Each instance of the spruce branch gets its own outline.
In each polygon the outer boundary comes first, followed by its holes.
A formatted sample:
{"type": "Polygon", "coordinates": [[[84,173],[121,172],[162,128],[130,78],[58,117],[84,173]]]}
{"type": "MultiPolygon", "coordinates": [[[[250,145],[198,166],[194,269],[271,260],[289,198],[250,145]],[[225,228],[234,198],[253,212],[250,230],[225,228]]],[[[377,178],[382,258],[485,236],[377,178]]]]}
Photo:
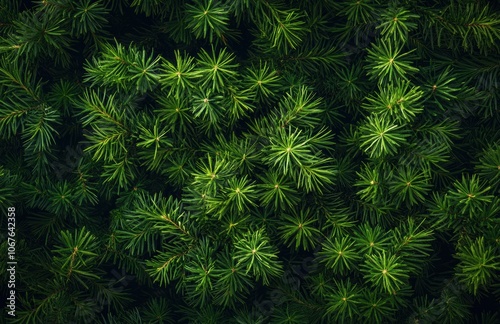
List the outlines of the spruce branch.
{"type": "Polygon", "coordinates": [[[174,322],[173,315],[173,311],[169,302],[166,298],[154,298],[147,302],[146,308],[141,315],[141,320],[152,322],[157,321],[168,324],[173,324],[174,322]]]}
{"type": "Polygon", "coordinates": [[[257,206],[256,202],[257,198],[256,189],[254,184],[247,179],[247,176],[242,177],[244,178],[238,179],[235,177],[228,178],[227,185],[223,190],[224,196],[227,197],[224,203],[224,208],[219,212],[223,213],[227,212],[232,213],[239,213],[243,212],[247,210],[252,206],[257,206]]]}
{"type": "Polygon", "coordinates": [[[47,189],[45,196],[46,201],[38,206],[57,216],[60,218],[64,219],[71,215],[75,224],[83,223],[88,217],[85,212],[85,208],[76,204],[75,202],[76,198],[76,192],[75,187],[71,186],[66,180],[61,183],[55,183],[50,185],[47,189]]]}
{"type": "Polygon", "coordinates": [[[295,206],[300,200],[299,194],[290,180],[276,172],[266,172],[265,174],[259,177],[263,183],[258,185],[261,190],[260,195],[262,203],[266,206],[272,205],[275,210],[291,208],[295,206]]]}
{"type": "Polygon", "coordinates": [[[366,123],[360,127],[361,134],[360,139],[363,141],[360,146],[365,152],[369,153],[370,157],[382,157],[388,155],[392,155],[396,154],[398,147],[405,143],[406,139],[409,135],[407,131],[401,126],[391,122],[386,119],[375,115],[367,118],[366,123]]]}
{"type": "Polygon", "coordinates": [[[467,215],[472,218],[482,211],[486,203],[491,203],[493,196],[486,194],[491,188],[490,186],[486,187],[480,181],[479,177],[475,174],[471,177],[464,174],[463,173],[461,181],[456,181],[453,185],[455,190],[449,190],[448,195],[448,199],[458,207],[463,215],[467,215]]]}
{"type": "Polygon", "coordinates": [[[15,27],[15,32],[10,39],[10,48],[14,56],[23,56],[30,62],[36,62],[36,60],[45,57],[51,58],[55,63],[64,67],[68,67],[70,63],[70,54],[67,50],[72,48],[72,41],[67,32],[67,19],[56,14],[42,14],[27,10],[22,13],[13,23],[15,27]]]}
{"type": "MultiPolygon", "coordinates": [[[[162,146],[166,147],[170,147],[173,145],[171,141],[167,137],[168,130],[166,126],[161,126],[159,121],[157,118],[154,122],[151,118],[149,118],[143,115],[143,121],[139,125],[139,138],[143,141],[137,142],[137,146],[147,148],[154,146],[154,150],[153,161],[157,158],[158,151],[162,146]],[[154,124],[153,129],[148,129],[150,124],[154,124]]],[[[150,160],[147,162],[152,163],[152,161],[150,160]]]]}
{"type": "Polygon", "coordinates": [[[213,271],[216,278],[217,278],[214,287],[214,299],[215,303],[223,306],[234,305],[240,305],[244,303],[244,299],[254,285],[254,283],[247,274],[246,274],[242,265],[237,265],[237,261],[233,258],[230,250],[227,248],[221,253],[221,257],[218,258],[217,265],[213,271]]]}
{"type": "Polygon", "coordinates": [[[89,33],[94,33],[103,28],[108,22],[106,16],[110,11],[103,5],[102,1],[81,0],[75,8],[75,12],[72,18],[72,31],[77,35],[83,35],[89,33]]]}
{"type": "Polygon", "coordinates": [[[355,186],[362,187],[357,193],[362,200],[374,202],[377,201],[381,194],[381,188],[380,184],[381,180],[380,173],[378,169],[365,164],[361,172],[356,172],[360,179],[355,183],[355,186]]]}
{"type": "Polygon", "coordinates": [[[78,197],[77,202],[79,204],[87,203],[92,206],[97,204],[98,200],[97,195],[96,182],[92,175],[91,170],[92,165],[89,162],[85,163],[81,159],[77,168],[76,172],[76,176],[74,182],[75,192],[75,196],[78,197]]]}
{"type": "Polygon", "coordinates": [[[196,0],[194,5],[187,4],[185,13],[187,17],[187,25],[195,35],[196,38],[207,38],[212,44],[216,38],[225,42],[225,37],[229,30],[228,25],[228,21],[229,21],[227,4],[217,0],[196,0]]]}
{"type": "MultiPolygon", "coordinates": [[[[45,104],[42,95],[42,89],[43,83],[41,79],[37,78],[36,74],[31,71],[29,65],[20,63],[16,60],[10,62],[6,57],[2,57],[0,64],[0,104],[0,131],[7,139],[17,134],[18,130],[23,128],[27,116],[32,115],[32,125],[37,115],[43,119],[43,110],[47,108],[47,112],[53,116],[58,114],[53,109],[45,104]]],[[[42,124],[38,127],[46,128],[52,126],[42,124]]],[[[45,135],[50,135],[50,131],[45,135]]],[[[35,125],[35,132],[37,128],[35,125]]]]}
{"type": "Polygon", "coordinates": [[[260,102],[267,102],[275,96],[276,90],[281,87],[280,78],[276,70],[273,70],[271,66],[266,62],[259,61],[259,67],[253,66],[246,68],[247,73],[245,75],[243,80],[242,85],[252,93],[255,93],[255,98],[260,102]]]}
{"type": "Polygon", "coordinates": [[[373,45],[372,48],[368,48],[367,51],[368,52],[366,69],[368,70],[367,74],[370,76],[370,80],[378,79],[380,85],[400,79],[408,80],[407,74],[414,73],[420,70],[413,66],[411,60],[411,54],[414,50],[402,53],[403,47],[395,43],[394,45],[391,41],[383,42],[383,41],[373,45]]]}
{"type": "Polygon", "coordinates": [[[175,56],[175,64],[163,58],[162,59],[160,79],[159,81],[163,88],[167,87],[170,88],[168,94],[169,95],[173,93],[177,100],[181,100],[181,95],[184,90],[189,90],[195,87],[196,81],[201,75],[195,68],[194,58],[185,53],[181,54],[178,50],[174,52],[175,56]]]}
{"type": "Polygon", "coordinates": [[[159,70],[159,66],[160,56],[154,57],[153,54],[147,55],[145,50],[140,51],[134,46],[125,47],[115,40],[115,45],[108,44],[104,44],[99,59],[93,57],[92,61],[86,61],[85,66],[86,74],[84,80],[93,84],[91,85],[100,84],[111,86],[115,86],[119,89],[128,90],[133,84],[138,92],[142,94],[156,87],[160,79],[159,70]]]}
{"type": "Polygon", "coordinates": [[[239,169],[241,174],[250,174],[261,162],[262,155],[259,149],[257,141],[246,136],[240,139],[233,133],[230,139],[230,141],[226,142],[219,138],[220,143],[223,143],[224,148],[223,149],[228,152],[231,157],[236,163],[236,167],[238,171],[239,169]]]}
{"type": "Polygon", "coordinates": [[[48,106],[42,105],[36,110],[29,113],[25,121],[24,130],[22,137],[25,142],[25,150],[30,150],[34,152],[47,151],[54,145],[59,134],[56,129],[57,126],[61,124],[59,112],[53,108],[48,106]]]}
{"type": "Polygon", "coordinates": [[[477,295],[479,288],[483,287],[497,276],[495,272],[500,269],[500,261],[497,254],[495,256],[494,248],[488,245],[484,241],[484,237],[480,237],[473,241],[466,242],[459,247],[459,251],[456,255],[460,262],[457,266],[459,270],[457,274],[459,280],[467,285],[474,295],[477,295]]]}
{"type": "Polygon", "coordinates": [[[343,4],[342,8],[339,13],[340,15],[345,16],[351,25],[355,25],[366,24],[372,22],[373,20],[376,7],[374,5],[374,1],[368,0],[358,1],[350,0],[346,0],[343,4]]]}
{"type": "Polygon", "coordinates": [[[337,90],[338,91],[339,99],[343,101],[346,105],[352,101],[361,101],[363,96],[365,85],[363,82],[364,78],[362,66],[358,65],[352,65],[349,67],[343,67],[335,71],[338,78],[337,82],[339,86],[337,90]]]}
{"type": "Polygon", "coordinates": [[[268,30],[268,34],[271,42],[271,47],[276,49],[279,53],[288,54],[292,49],[296,49],[302,41],[305,35],[309,31],[305,25],[303,13],[293,10],[288,10],[284,11],[272,9],[272,16],[274,21],[268,30]]]}
{"type": "Polygon", "coordinates": [[[377,224],[374,228],[367,223],[363,223],[355,232],[354,237],[355,242],[355,246],[362,255],[372,255],[383,251],[387,251],[390,247],[390,240],[391,238],[388,234],[390,233],[384,233],[381,227],[377,224]]]}
{"type": "Polygon", "coordinates": [[[213,92],[221,92],[230,82],[234,80],[236,73],[235,69],[240,65],[234,62],[234,54],[227,52],[225,47],[217,52],[212,45],[211,53],[209,53],[203,49],[200,52],[197,61],[197,67],[196,72],[200,74],[202,79],[201,87],[208,90],[210,87],[213,92]]]}
{"type": "Polygon", "coordinates": [[[406,266],[411,269],[412,272],[420,272],[425,262],[430,256],[433,251],[431,244],[433,240],[433,233],[432,229],[428,229],[422,228],[424,224],[424,220],[418,224],[416,224],[414,219],[408,218],[407,222],[403,223],[397,228],[393,229],[393,251],[399,255],[406,266]]]}
{"type": "Polygon", "coordinates": [[[304,309],[300,309],[290,306],[287,304],[284,308],[280,308],[275,312],[274,312],[272,316],[273,320],[273,323],[303,323],[308,320],[307,316],[306,315],[303,310],[304,309]]]}
{"type": "Polygon", "coordinates": [[[234,164],[222,156],[217,156],[214,158],[209,154],[207,154],[205,159],[199,161],[196,168],[195,172],[192,174],[194,179],[193,186],[200,189],[203,192],[210,196],[215,196],[223,188],[227,181],[233,174],[234,164]]]}
{"type": "Polygon", "coordinates": [[[318,254],[321,257],[320,262],[326,263],[326,267],[333,269],[334,274],[344,275],[357,269],[357,263],[362,259],[355,249],[355,244],[354,240],[347,236],[342,236],[341,238],[329,239],[322,244],[323,248],[318,254]]]}
{"type": "Polygon", "coordinates": [[[242,119],[246,117],[256,109],[252,102],[253,100],[253,96],[250,90],[246,89],[244,90],[231,86],[227,87],[226,102],[228,103],[222,104],[228,108],[230,123],[233,124],[242,119]]]}
{"type": "Polygon", "coordinates": [[[405,264],[400,262],[400,258],[393,254],[384,252],[370,255],[366,255],[365,263],[360,266],[364,274],[364,278],[368,281],[372,283],[373,287],[387,292],[392,293],[401,289],[408,279],[409,276],[405,268],[405,264]]]}
{"type": "Polygon", "coordinates": [[[284,127],[291,125],[304,127],[305,126],[313,127],[319,124],[320,119],[319,118],[324,111],[324,106],[321,98],[315,98],[315,94],[310,91],[307,87],[302,86],[297,89],[293,88],[289,90],[279,104],[280,111],[279,122],[279,126],[284,127]]]}
{"type": "Polygon", "coordinates": [[[419,87],[413,86],[408,82],[402,82],[398,80],[397,82],[384,85],[379,85],[379,91],[376,96],[370,96],[367,98],[368,102],[364,103],[362,106],[373,114],[385,119],[391,119],[398,122],[405,122],[412,121],[415,117],[415,116],[423,111],[423,107],[421,103],[421,99],[423,94],[419,87]]]}
{"type": "Polygon", "coordinates": [[[74,280],[83,285],[86,289],[88,287],[85,281],[91,279],[100,279],[94,272],[93,274],[96,259],[98,255],[98,249],[99,245],[96,237],[83,227],[80,229],[76,229],[73,234],[69,231],[61,231],[59,239],[61,245],[56,245],[52,252],[57,255],[54,260],[56,270],[59,275],[64,277],[68,280],[74,280]]]}
{"type": "Polygon", "coordinates": [[[376,29],[381,29],[381,35],[383,39],[395,42],[396,43],[406,43],[408,39],[408,33],[417,28],[417,24],[413,21],[420,18],[420,16],[411,12],[410,10],[395,3],[392,3],[387,10],[383,11],[380,17],[380,22],[376,29]]]}
{"type": "Polygon", "coordinates": [[[80,89],[77,85],[69,80],[61,79],[58,83],[54,83],[51,87],[51,91],[47,94],[47,102],[50,106],[57,107],[61,107],[61,112],[60,110],[62,116],[71,116],[73,111],[73,106],[79,95],[81,94],[80,89]]]}
{"type": "Polygon", "coordinates": [[[205,122],[205,126],[207,130],[212,129],[220,129],[224,122],[223,117],[226,110],[225,106],[221,104],[223,97],[220,93],[214,92],[210,89],[199,88],[192,96],[193,104],[191,110],[195,118],[199,118],[205,122]]]}
{"type": "Polygon", "coordinates": [[[326,221],[323,226],[323,230],[329,231],[331,237],[335,237],[342,236],[340,237],[348,236],[356,225],[357,221],[355,218],[355,213],[344,207],[337,207],[329,209],[329,208],[319,210],[326,215],[326,221]]]}
{"type": "Polygon", "coordinates": [[[282,58],[281,63],[286,68],[295,71],[300,71],[302,74],[306,74],[310,76],[316,76],[319,74],[327,75],[329,72],[333,72],[340,68],[345,66],[344,60],[345,56],[345,53],[341,52],[339,48],[320,43],[320,44],[313,47],[301,47],[282,58]]]}
{"type": "Polygon", "coordinates": [[[236,242],[234,246],[235,250],[234,258],[238,261],[237,265],[243,265],[246,269],[246,274],[251,273],[258,280],[262,278],[263,285],[268,285],[271,278],[279,276],[283,272],[281,263],[278,259],[277,250],[269,241],[264,231],[261,229],[253,232],[249,232],[236,242]]]}
{"type": "Polygon", "coordinates": [[[186,263],[185,268],[186,272],[183,279],[183,285],[185,289],[185,293],[186,299],[190,305],[202,307],[212,301],[213,297],[213,283],[216,279],[214,274],[215,266],[215,262],[213,258],[214,250],[212,244],[207,240],[203,239],[193,251],[194,257],[186,263]]]}
{"type": "Polygon", "coordinates": [[[500,38],[500,20],[498,14],[492,10],[489,4],[454,1],[437,12],[437,10],[432,10],[426,16],[427,20],[424,26],[424,39],[432,38],[432,45],[440,47],[445,46],[456,51],[459,47],[471,52],[478,48],[483,53],[493,50],[498,51],[498,45],[494,40],[500,38]]]}
{"type": "Polygon", "coordinates": [[[431,68],[423,71],[426,79],[421,82],[426,85],[422,88],[425,93],[425,101],[432,100],[441,110],[445,110],[445,108],[449,103],[452,99],[453,100],[457,98],[456,94],[460,89],[455,77],[452,77],[453,73],[453,69],[449,66],[438,74],[436,70],[431,68]]]}
{"type": "Polygon", "coordinates": [[[403,165],[409,164],[413,165],[419,169],[423,170],[426,175],[430,174],[431,170],[439,170],[446,173],[446,171],[443,166],[449,159],[451,149],[450,145],[444,142],[429,138],[429,136],[425,136],[423,140],[419,138],[413,138],[406,149],[399,158],[399,163],[403,165]]]}
{"type": "Polygon", "coordinates": [[[335,285],[332,291],[327,297],[327,306],[326,315],[332,316],[335,321],[341,323],[349,322],[355,319],[359,313],[360,293],[360,288],[356,284],[352,284],[349,278],[347,280],[339,281],[335,280],[335,285]]]}
{"type": "Polygon", "coordinates": [[[167,167],[160,171],[163,175],[167,175],[171,182],[177,185],[182,186],[186,185],[191,178],[194,168],[192,164],[192,156],[190,152],[178,152],[178,154],[169,154],[167,158],[167,167]]]}
{"type": "Polygon", "coordinates": [[[286,214],[281,214],[280,221],[281,225],[277,228],[281,231],[281,236],[288,247],[292,246],[295,241],[295,245],[294,247],[296,250],[300,248],[304,250],[308,250],[314,246],[317,241],[318,234],[320,236],[320,231],[315,227],[315,223],[317,223],[317,218],[310,214],[313,212],[309,208],[303,209],[298,212],[291,210],[290,215],[286,214]]]}
{"type": "Polygon", "coordinates": [[[436,143],[441,143],[442,146],[446,146],[450,151],[453,146],[454,142],[453,140],[461,137],[457,134],[458,130],[458,123],[449,119],[445,120],[437,123],[426,122],[422,124],[416,129],[417,133],[421,133],[426,138],[425,142],[436,143]]]}
{"type": "Polygon", "coordinates": [[[493,144],[484,150],[475,167],[478,172],[479,176],[488,180],[493,190],[500,187],[500,146],[497,144],[493,144]]]}
{"type": "Polygon", "coordinates": [[[177,95],[172,96],[168,94],[161,94],[157,100],[159,108],[154,111],[159,120],[168,124],[170,128],[169,128],[172,134],[184,134],[192,129],[193,117],[190,104],[191,104],[190,100],[183,96],[178,97],[177,95]]]}
{"type": "MultiPolygon", "coordinates": [[[[120,0],[117,4],[113,0],[113,6],[118,7],[122,12],[122,6],[125,5],[132,7],[130,8],[135,8],[135,13],[144,13],[147,17],[152,16],[158,16],[163,17],[167,16],[169,10],[171,10],[170,6],[166,6],[161,0],[133,0],[131,4],[124,3],[120,0]]],[[[180,4],[176,4],[172,4],[172,8],[180,4]]]]}
{"type": "MultiPolygon", "coordinates": [[[[129,103],[130,98],[115,98],[115,94],[108,95],[106,91],[102,92],[98,91],[86,90],[77,104],[81,110],[80,114],[82,119],[83,126],[90,125],[92,131],[85,134],[90,145],[83,151],[88,152],[93,152],[93,161],[116,162],[116,159],[122,159],[121,163],[125,163],[125,159],[128,150],[127,147],[130,140],[129,136],[132,132],[128,127],[129,122],[135,114],[125,109],[129,103]]],[[[109,169],[112,173],[114,169],[109,169]]]]}
{"type": "Polygon", "coordinates": [[[193,249],[194,246],[177,243],[170,245],[168,250],[162,251],[146,262],[146,271],[153,281],[158,283],[161,286],[166,286],[175,279],[180,279],[184,272],[184,267],[187,257],[186,255],[193,249]]]}
{"type": "Polygon", "coordinates": [[[334,183],[334,177],[337,171],[334,167],[333,159],[320,157],[316,155],[306,164],[300,165],[299,170],[298,176],[294,175],[294,177],[296,180],[298,188],[304,188],[305,192],[309,192],[316,191],[322,194],[322,190],[324,187],[334,183]]]}
{"type": "Polygon", "coordinates": [[[383,295],[376,291],[365,288],[362,292],[362,297],[360,300],[360,313],[366,320],[374,323],[378,323],[391,318],[394,312],[394,308],[390,304],[390,300],[387,296],[383,295]]]}
{"type": "Polygon", "coordinates": [[[269,148],[269,154],[267,158],[268,163],[280,169],[284,175],[292,173],[294,169],[311,160],[313,157],[310,147],[307,142],[309,142],[302,137],[301,139],[301,130],[295,130],[292,133],[292,127],[288,125],[288,132],[283,128],[279,129],[275,137],[270,138],[271,144],[269,148]]]}
{"type": "Polygon", "coordinates": [[[394,195],[395,195],[396,199],[395,203],[399,206],[403,202],[409,207],[416,205],[425,201],[425,197],[431,188],[428,177],[423,171],[412,168],[407,168],[399,167],[393,177],[393,178],[389,183],[389,192],[394,195]]]}

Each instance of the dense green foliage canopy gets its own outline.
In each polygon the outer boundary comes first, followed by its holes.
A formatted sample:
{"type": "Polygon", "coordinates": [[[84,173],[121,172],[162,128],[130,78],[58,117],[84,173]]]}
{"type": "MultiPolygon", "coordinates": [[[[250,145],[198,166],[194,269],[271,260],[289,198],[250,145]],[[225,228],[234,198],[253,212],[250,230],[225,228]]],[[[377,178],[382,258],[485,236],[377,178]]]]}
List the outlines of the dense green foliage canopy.
{"type": "Polygon", "coordinates": [[[0,0],[0,183],[2,296],[7,294],[7,209],[16,207],[16,316],[9,319],[16,323],[451,323],[500,323],[500,9],[499,2],[482,0],[314,0],[51,0],[29,1],[0,0]]]}

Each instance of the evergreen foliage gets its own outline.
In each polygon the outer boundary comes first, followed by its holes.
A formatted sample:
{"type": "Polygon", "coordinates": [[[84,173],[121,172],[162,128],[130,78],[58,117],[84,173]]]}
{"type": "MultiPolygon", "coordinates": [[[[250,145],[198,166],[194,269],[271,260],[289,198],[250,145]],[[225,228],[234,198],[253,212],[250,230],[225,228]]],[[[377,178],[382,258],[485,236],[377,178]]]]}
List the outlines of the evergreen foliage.
{"type": "MultiPolygon", "coordinates": [[[[5,314],[13,323],[427,323],[495,323],[500,317],[500,4],[483,0],[424,1],[420,0],[323,0],[319,1],[243,0],[62,0],[22,1],[0,0],[0,199],[2,238],[6,237],[9,206],[16,210],[16,317],[5,314]]],[[[7,240],[1,240],[2,295],[7,295],[7,240]]]]}

